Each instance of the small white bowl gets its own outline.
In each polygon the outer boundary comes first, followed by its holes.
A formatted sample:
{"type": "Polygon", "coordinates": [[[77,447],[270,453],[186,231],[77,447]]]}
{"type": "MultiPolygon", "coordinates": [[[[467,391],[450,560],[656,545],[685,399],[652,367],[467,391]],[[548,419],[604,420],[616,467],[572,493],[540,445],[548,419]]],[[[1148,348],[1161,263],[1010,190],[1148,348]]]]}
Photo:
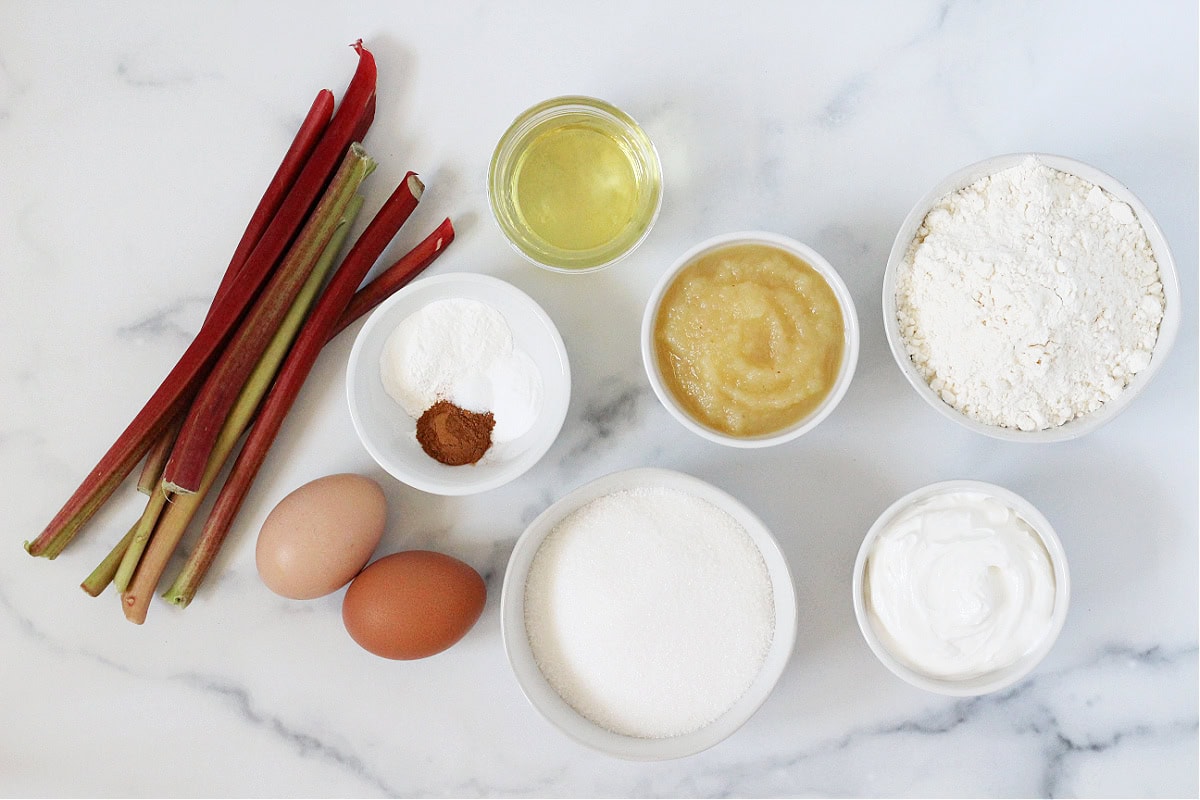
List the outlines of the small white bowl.
{"type": "Polygon", "coordinates": [[[1181,294],[1175,262],[1162,232],[1148,210],[1130,190],[1110,175],[1085,163],[1061,156],[1036,153],[1013,153],[989,158],[956,171],[930,189],[914,206],[900,226],[887,262],[882,290],[884,328],[892,354],[908,382],[926,402],[940,414],[973,431],[995,438],[1014,442],[1039,443],[1071,440],[1096,430],[1111,420],[1127,407],[1161,369],[1177,335],[1181,319],[1181,294]],[[983,423],[967,416],[945,402],[929,385],[908,356],[900,330],[896,309],[896,287],[899,268],[917,231],[931,208],[943,198],[987,176],[1018,165],[1032,156],[1048,167],[1073,175],[1098,186],[1133,209],[1146,234],[1158,264],[1165,297],[1165,310],[1149,367],[1139,372],[1120,394],[1092,413],[1044,430],[1026,431],[983,423]]]}
{"type": "Polygon", "coordinates": [[[687,429],[712,442],[737,448],[763,448],[781,444],[795,439],[812,429],[830,415],[844,396],[853,378],[858,358],[860,339],[859,323],[852,297],[842,278],[826,259],[809,246],[787,237],[770,232],[751,231],[723,234],[701,242],[687,251],[665,272],[652,292],[646,306],[641,327],[641,351],[644,367],[653,391],[669,413],[687,429]],[[734,436],[716,430],[698,421],[683,407],[663,380],[656,353],[654,338],[655,321],[664,295],[678,274],[700,256],[715,249],[737,244],[760,244],[778,248],[793,254],[809,265],[823,277],[836,295],[842,315],[845,335],[842,362],[834,385],[822,403],[794,424],[775,432],[753,436],[734,436]]]}
{"type": "Polygon", "coordinates": [[[745,723],[769,696],[790,658],[796,635],[797,614],[795,591],[786,561],[771,532],[747,507],[725,492],[687,474],[656,468],[637,468],[606,475],[570,492],[541,513],[520,536],[509,559],[501,594],[501,628],[506,654],[521,689],[535,710],[569,737],[590,748],[623,759],[646,761],[679,758],[700,752],[721,742],[745,723]],[[757,546],[765,562],[772,585],[775,614],[774,633],[766,658],[755,680],[736,703],[709,725],[684,735],[667,738],[641,738],[614,733],[580,715],[552,688],[536,663],[526,632],[524,601],[526,580],[534,557],[543,540],[561,520],[590,501],[614,492],[641,487],[667,488],[685,492],[709,502],[731,515],[746,531],[757,546]]]}
{"type": "Polygon", "coordinates": [[[399,480],[415,488],[439,495],[466,495],[494,489],[522,475],[542,457],[555,440],[564,422],[570,398],[570,370],[565,346],[553,321],[533,299],[512,285],[491,276],[471,273],[453,273],[419,279],[395,293],[373,312],[360,331],[349,356],[347,371],[347,396],[352,423],[365,448],[382,468],[399,480]],[[540,413],[530,430],[514,441],[495,443],[478,463],[448,467],[425,453],[415,438],[416,421],[385,391],[381,378],[380,359],[386,340],[400,322],[431,302],[463,297],[482,302],[501,312],[512,331],[514,346],[528,354],[542,375],[543,399],[540,413]]]}
{"type": "Polygon", "coordinates": [[[1067,618],[1070,595],[1070,579],[1066,556],[1061,542],[1049,522],[1031,503],[1010,490],[988,483],[969,480],[951,480],[925,486],[898,499],[881,514],[866,534],[856,558],[852,582],[853,607],[860,631],[875,656],[894,674],[910,684],[928,691],[951,696],[977,696],[1001,690],[1019,681],[1040,663],[1052,647],[1067,618]],[[993,497],[1008,506],[1038,534],[1049,556],[1055,580],[1054,606],[1049,627],[1039,644],[1012,663],[982,675],[964,679],[950,679],[928,675],[911,667],[893,655],[875,631],[865,597],[867,567],[871,552],[880,534],[896,517],[916,504],[934,496],[954,492],[977,492],[993,497]]]}

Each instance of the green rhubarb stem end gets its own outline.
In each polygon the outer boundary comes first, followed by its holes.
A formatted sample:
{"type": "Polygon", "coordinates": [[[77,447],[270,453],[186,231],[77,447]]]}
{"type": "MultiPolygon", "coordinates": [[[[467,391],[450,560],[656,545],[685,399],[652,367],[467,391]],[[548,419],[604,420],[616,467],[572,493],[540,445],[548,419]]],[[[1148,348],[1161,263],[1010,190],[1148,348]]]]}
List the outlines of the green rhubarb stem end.
{"type": "Polygon", "coordinates": [[[103,560],[81,584],[81,588],[92,597],[97,597],[112,583],[122,559],[134,537],[137,527],[136,522],[120,541],[114,546],[103,560]]]}

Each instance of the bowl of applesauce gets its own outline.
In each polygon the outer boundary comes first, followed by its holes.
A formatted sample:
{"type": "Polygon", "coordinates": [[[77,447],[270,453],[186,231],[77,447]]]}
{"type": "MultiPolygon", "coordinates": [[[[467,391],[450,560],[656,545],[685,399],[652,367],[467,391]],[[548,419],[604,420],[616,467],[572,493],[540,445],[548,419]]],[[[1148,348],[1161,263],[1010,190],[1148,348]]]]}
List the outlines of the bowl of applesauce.
{"type": "Polygon", "coordinates": [[[652,388],[669,413],[688,429],[718,444],[747,448],[772,446],[795,439],[820,423],[836,408],[851,382],[858,357],[860,334],[857,316],[849,290],[833,266],[810,246],[770,232],[740,232],[721,235],[700,243],[683,254],[660,279],[647,304],[640,333],[643,362],[652,388]]]}

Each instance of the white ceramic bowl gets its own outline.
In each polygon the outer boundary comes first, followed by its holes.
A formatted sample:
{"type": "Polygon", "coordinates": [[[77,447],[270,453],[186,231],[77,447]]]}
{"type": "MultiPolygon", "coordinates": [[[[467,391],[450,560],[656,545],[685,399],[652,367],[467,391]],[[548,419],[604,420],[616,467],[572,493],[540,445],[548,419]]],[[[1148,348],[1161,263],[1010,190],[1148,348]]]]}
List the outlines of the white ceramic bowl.
{"type": "Polygon", "coordinates": [[[771,533],[752,512],[732,496],[690,475],[658,468],[636,468],[607,475],[578,488],[551,505],[532,522],[517,541],[508,563],[501,595],[501,626],[506,654],[523,693],[538,712],[572,739],[596,750],[620,758],[645,761],[670,759],[694,754],[721,742],[746,722],[768,697],[790,658],[795,639],[797,616],[795,591],[785,558],[771,533]],[[609,731],[579,714],[550,686],[537,665],[526,633],[524,603],[525,583],[535,555],[543,540],[563,518],[593,500],[613,492],[640,487],[661,487],[682,491],[703,499],[724,510],[743,526],[762,554],[772,584],[775,613],[774,636],[764,662],[754,682],[733,706],[708,726],[680,736],[653,739],[628,736],[609,731]]]}
{"type": "Polygon", "coordinates": [[[1177,335],[1181,319],[1181,294],[1175,262],[1162,232],[1148,210],[1128,188],[1109,175],[1090,165],[1062,156],[1034,153],[1016,153],[989,158],[956,171],[930,189],[914,206],[900,226],[887,262],[882,291],[884,328],[892,354],[908,382],[927,403],[942,415],[971,430],[995,438],[1015,442],[1038,443],[1071,440],[1095,430],[1110,421],[1128,406],[1162,367],[1177,335]],[[931,388],[908,356],[899,328],[896,310],[896,289],[898,272],[917,230],[932,207],[943,198],[987,176],[1018,165],[1031,156],[1051,168],[1074,175],[1100,187],[1132,208],[1145,231],[1158,264],[1166,302],[1164,315],[1150,365],[1138,374],[1121,393],[1094,412],[1056,427],[1035,431],[1025,431],[982,423],[967,416],[945,402],[931,388]]]}
{"type": "Polygon", "coordinates": [[[870,649],[891,672],[912,685],[936,693],[954,696],[974,696],[994,692],[1016,683],[1037,666],[1053,646],[1067,617],[1070,595],[1070,579],[1066,556],[1060,540],[1046,518],[1024,498],[1000,486],[972,480],[953,480],[928,485],[899,498],[881,514],[866,534],[856,559],[852,581],[852,599],[858,626],[870,649]],[[899,515],[914,505],[937,495],[962,491],[977,492],[997,499],[1015,511],[1039,536],[1049,556],[1055,580],[1054,606],[1050,625],[1040,643],[1013,663],[976,677],[955,680],[928,675],[913,668],[895,657],[876,633],[866,602],[866,572],[871,552],[880,534],[899,515]]]}
{"type": "Polygon", "coordinates": [[[701,242],[684,253],[663,275],[650,295],[643,317],[641,332],[641,351],[644,367],[654,392],[667,411],[687,429],[710,441],[731,447],[756,448],[773,446],[793,440],[812,429],[830,415],[844,396],[853,378],[858,358],[860,338],[859,322],[851,295],[842,278],[827,260],[809,246],[779,234],[758,231],[723,234],[701,242]],[[797,422],[776,432],[754,436],[734,436],[716,430],[695,419],[679,402],[664,381],[658,362],[654,340],[655,321],[664,295],[678,274],[698,257],[712,250],[735,244],[763,244],[790,252],[811,266],[826,280],[838,300],[844,321],[845,336],[842,362],[834,385],[822,403],[797,422]]]}
{"type": "Polygon", "coordinates": [[[366,450],[390,475],[415,488],[439,495],[466,495],[494,489],[522,475],[540,459],[555,440],[564,422],[570,398],[570,371],[566,349],[554,323],[536,302],[512,285],[491,276],[471,273],[452,273],[417,280],[397,292],[374,311],[359,332],[349,358],[347,372],[347,395],[352,423],[366,450]],[[383,389],[379,362],[386,340],[399,323],[432,301],[462,297],[486,303],[503,315],[512,331],[515,346],[530,356],[542,376],[543,400],[540,412],[532,428],[517,440],[494,444],[477,464],[446,466],[425,453],[415,438],[416,421],[383,389]]]}

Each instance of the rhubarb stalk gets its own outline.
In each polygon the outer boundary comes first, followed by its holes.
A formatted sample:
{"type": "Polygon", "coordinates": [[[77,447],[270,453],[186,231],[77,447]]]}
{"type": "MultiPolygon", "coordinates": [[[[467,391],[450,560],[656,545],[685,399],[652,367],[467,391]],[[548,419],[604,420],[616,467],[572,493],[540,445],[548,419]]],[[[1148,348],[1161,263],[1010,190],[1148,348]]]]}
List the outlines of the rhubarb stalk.
{"type": "Polygon", "coordinates": [[[344,212],[364,180],[376,166],[360,145],[353,144],[341,167],[294,244],[213,368],[195,400],[179,433],[163,473],[162,483],[171,492],[190,493],[198,490],[218,432],[237,396],[337,228],[343,221],[344,212]]]}
{"type": "Polygon", "coordinates": [[[362,196],[356,196],[352,200],[334,233],[242,389],[219,432],[197,492],[176,496],[162,518],[130,584],[123,590],[122,605],[127,618],[139,624],[144,621],[152,595],[170,559],[189,524],[245,430],[250,425],[259,406],[313,304],[362,205],[362,196]]]}
{"type": "Polygon", "coordinates": [[[151,446],[145,458],[137,485],[138,490],[149,497],[160,486],[162,474],[185,416],[181,414],[175,418],[164,432],[151,446]]]}
{"type": "Polygon", "coordinates": [[[448,217],[428,236],[393,264],[356,292],[331,334],[331,339],[358,319],[372,310],[383,300],[407,284],[437,259],[454,238],[455,232],[451,221],[448,217]]]}
{"type": "Polygon", "coordinates": [[[221,282],[214,296],[213,307],[217,305],[274,218],[318,143],[332,116],[335,103],[333,93],[323,88],[317,95],[284,157],[254,212],[236,248],[221,282]]]}
{"type": "Polygon", "coordinates": [[[215,357],[300,226],[361,125],[363,116],[373,105],[377,73],[374,58],[359,42],[353,45],[361,58],[343,101],[272,222],[183,356],[144,406],[43,531],[24,546],[31,555],[55,558],[121,483],[197,391],[215,357]]]}
{"type": "Polygon", "coordinates": [[[324,291],[289,352],[268,394],[207,519],[196,548],[201,554],[193,553],[196,567],[175,581],[169,593],[175,602],[184,605],[193,596],[214,556],[224,539],[284,420],[322,348],[331,336],[357,288],[395,234],[415,209],[424,188],[416,174],[409,172],[354,245],[324,291]]]}
{"type": "Polygon", "coordinates": [[[98,597],[113,580],[125,553],[136,532],[137,524],[136,522],[120,541],[113,548],[105,558],[81,584],[81,588],[92,597],[98,597]]]}
{"type": "Polygon", "coordinates": [[[114,577],[114,583],[118,591],[125,591],[132,577],[141,557],[149,542],[165,506],[172,497],[161,484],[149,497],[145,508],[134,529],[134,535],[128,546],[114,577]]]}

